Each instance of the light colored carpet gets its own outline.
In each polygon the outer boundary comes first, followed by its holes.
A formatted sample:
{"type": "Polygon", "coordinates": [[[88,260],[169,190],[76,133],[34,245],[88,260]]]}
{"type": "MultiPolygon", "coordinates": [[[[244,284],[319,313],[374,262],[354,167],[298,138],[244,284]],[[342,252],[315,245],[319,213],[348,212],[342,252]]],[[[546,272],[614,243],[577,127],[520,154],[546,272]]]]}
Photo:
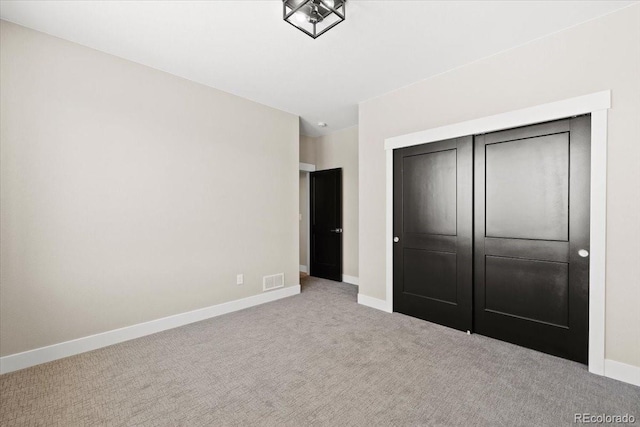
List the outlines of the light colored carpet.
{"type": "Polygon", "coordinates": [[[338,426],[411,426],[428,425],[547,426],[570,425],[576,412],[640,415],[640,388],[587,373],[586,366],[480,336],[463,333],[399,314],[388,314],[356,304],[357,287],[313,278],[305,278],[301,295],[2,376],[0,380],[0,425],[91,425],[288,426],[325,425],[338,426]]]}

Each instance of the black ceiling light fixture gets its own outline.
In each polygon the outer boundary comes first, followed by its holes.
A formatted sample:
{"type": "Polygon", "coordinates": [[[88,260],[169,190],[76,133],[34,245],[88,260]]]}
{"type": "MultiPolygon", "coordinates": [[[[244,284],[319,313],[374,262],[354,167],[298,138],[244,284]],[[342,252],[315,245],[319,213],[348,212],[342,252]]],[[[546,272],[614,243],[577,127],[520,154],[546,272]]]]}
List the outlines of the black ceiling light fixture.
{"type": "Polygon", "coordinates": [[[346,15],[345,0],[283,0],[283,19],[292,25],[305,33],[315,39],[338,24],[345,20],[346,15]]]}

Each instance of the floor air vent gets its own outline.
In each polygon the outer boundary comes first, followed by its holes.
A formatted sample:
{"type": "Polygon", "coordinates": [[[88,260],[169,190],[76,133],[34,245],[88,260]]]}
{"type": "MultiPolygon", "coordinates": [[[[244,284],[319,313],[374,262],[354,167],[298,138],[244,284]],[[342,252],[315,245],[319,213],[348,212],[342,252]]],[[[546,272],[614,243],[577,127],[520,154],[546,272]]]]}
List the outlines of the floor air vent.
{"type": "Polygon", "coordinates": [[[276,275],[263,276],[263,291],[271,290],[272,289],[284,287],[284,273],[274,274],[276,275]]]}

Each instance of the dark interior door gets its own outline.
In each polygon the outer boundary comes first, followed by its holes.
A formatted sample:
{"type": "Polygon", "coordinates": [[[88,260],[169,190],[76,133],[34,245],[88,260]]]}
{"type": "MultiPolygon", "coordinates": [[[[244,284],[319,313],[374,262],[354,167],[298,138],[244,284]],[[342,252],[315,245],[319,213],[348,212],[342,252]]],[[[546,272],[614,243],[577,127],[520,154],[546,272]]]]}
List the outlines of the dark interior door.
{"type": "Polygon", "coordinates": [[[588,284],[590,153],[590,117],[583,116],[575,118],[477,136],[475,142],[475,239],[474,327],[478,333],[587,364],[588,344],[588,284]]]}
{"type": "Polygon", "coordinates": [[[310,275],[337,281],[342,281],[342,169],[325,170],[310,173],[311,195],[310,199],[311,223],[310,237],[311,257],[310,275]]]}
{"type": "Polygon", "coordinates": [[[473,145],[471,136],[394,150],[394,310],[406,314],[465,331],[472,329],[472,194],[473,188],[472,157],[473,145]]]}

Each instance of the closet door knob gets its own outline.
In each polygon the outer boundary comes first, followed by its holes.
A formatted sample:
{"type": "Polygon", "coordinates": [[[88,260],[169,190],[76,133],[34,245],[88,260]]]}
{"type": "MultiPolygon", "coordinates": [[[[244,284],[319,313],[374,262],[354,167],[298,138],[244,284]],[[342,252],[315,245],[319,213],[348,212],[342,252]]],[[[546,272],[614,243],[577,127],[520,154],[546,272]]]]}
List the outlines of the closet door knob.
{"type": "Polygon", "coordinates": [[[399,238],[398,237],[394,237],[393,241],[396,243],[399,242],[399,238]]]}
{"type": "Polygon", "coordinates": [[[583,257],[588,257],[589,253],[588,251],[584,249],[580,249],[578,252],[578,254],[579,256],[585,258],[583,257]]]}

